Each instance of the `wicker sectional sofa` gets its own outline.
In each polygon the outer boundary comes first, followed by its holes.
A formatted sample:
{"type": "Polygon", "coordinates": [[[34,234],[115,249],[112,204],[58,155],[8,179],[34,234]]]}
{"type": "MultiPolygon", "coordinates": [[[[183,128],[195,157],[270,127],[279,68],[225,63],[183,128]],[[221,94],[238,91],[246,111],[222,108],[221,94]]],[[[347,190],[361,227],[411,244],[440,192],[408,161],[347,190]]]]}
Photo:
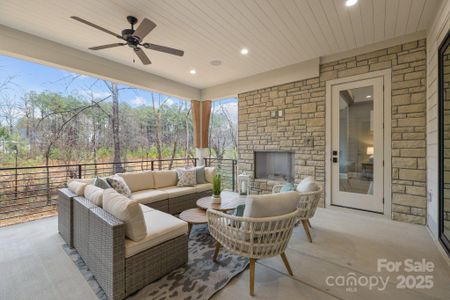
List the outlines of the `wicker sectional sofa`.
{"type": "MultiPolygon", "coordinates": [[[[212,184],[208,182],[191,187],[176,187],[177,176],[175,171],[146,171],[120,174],[124,179],[132,192],[131,199],[140,203],[147,228],[147,236],[141,241],[136,242],[127,238],[125,232],[126,223],[115,217],[82,195],[66,188],[59,189],[58,210],[58,225],[60,234],[69,246],[76,249],[94,275],[109,299],[123,299],[157,279],[186,263],[188,258],[188,248],[187,223],[171,215],[195,207],[196,200],[211,193],[212,184]]],[[[92,181],[85,180],[86,185],[92,181]]],[[[212,176],[205,176],[211,180],[212,176]]]]}

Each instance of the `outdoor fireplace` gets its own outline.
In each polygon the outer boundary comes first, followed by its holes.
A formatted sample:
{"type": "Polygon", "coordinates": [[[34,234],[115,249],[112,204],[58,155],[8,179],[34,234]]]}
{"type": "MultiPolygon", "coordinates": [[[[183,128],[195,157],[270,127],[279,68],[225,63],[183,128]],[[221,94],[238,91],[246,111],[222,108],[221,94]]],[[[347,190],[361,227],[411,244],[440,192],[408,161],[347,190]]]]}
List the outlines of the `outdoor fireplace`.
{"type": "Polygon", "coordinates": [[[285,181],[292,182],[294,178],[294,152],[286,151],[254,151],[254,164],[255,162],[254,175],[255,179],[263,179],[281,181],[285,181]]]}

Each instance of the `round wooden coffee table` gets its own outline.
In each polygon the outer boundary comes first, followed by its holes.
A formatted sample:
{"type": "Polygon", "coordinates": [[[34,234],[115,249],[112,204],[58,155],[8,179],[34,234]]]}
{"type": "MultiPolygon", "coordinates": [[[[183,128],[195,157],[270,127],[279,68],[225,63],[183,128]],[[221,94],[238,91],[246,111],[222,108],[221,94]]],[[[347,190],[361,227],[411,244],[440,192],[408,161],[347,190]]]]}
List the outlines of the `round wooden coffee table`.
{"type": "Polygon", "coordinates": [[[206,214],[206,211],[200,208],[194,208],[183,211],[179,216],[179,218],[184,221],[188,223],[188,235],[189,237],[192,229],[192,226],[198,224],[205,224],[208,222],[206,214]]]}
{"type": "Polygon", "coordinates": [[[212,209],[225,212],[231,210],[236,209],[240,205],[245,203],[246,196],[240,196],[238,193],[226,191],[221,192],[221,203],[213,203],[211,196],[204,197],[199,199],[196,203],[198,207],[205,210],[212,209]]]}

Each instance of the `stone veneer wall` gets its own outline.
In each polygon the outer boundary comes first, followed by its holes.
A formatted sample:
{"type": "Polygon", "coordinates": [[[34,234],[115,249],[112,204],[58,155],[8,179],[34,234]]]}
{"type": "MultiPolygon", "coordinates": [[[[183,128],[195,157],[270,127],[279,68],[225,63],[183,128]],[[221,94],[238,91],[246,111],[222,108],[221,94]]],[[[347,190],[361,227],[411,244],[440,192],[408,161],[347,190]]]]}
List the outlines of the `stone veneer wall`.
{"type": "MultiPolygon", "coordinates": [[[[295,176],[297,182],[310,174],[323,184],[325,179],[325,93],[326,81],[390,68],[392,73],[392,219],[421,224],[426,223],[426,58],[426,43],[424,39],[320,65],[319,77],[243,93],[238,95],[239,103],[238,169],[253,174],[253,150],[282,150],[295,151],[295,176]],[[284,117],[271,118],[270,112],[277,110],[284,110],[284,117]],[[307,143],[312,137],[313,145],[307,143]]],[[[262,180],[255,180],[252,187],[253,192],[270,192],[273,182],[262,180]]],[[[322,198],[321,205],[325,204],[322,198]]]]}

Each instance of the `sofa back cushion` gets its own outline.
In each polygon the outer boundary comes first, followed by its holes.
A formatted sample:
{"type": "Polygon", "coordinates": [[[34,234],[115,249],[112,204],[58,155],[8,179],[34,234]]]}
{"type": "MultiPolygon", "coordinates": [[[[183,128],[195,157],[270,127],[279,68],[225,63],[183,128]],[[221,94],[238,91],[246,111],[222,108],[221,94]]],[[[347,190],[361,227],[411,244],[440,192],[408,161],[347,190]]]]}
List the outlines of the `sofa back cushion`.
{"type": "Polygon", "coordinates": [[[176,186],[177,184],[177,174],[176,170],[165,170],[161,171],[154,171],[154,177],[155,189],[160,188],[172,186],[176,186]]]}
{"type": "Polygon", "coordinates": [[[70,190],[78,196],[83,196],[84,194],[85,187],[93,182],[93,179],[91,178],[89,179],[69,179],[67,185],[69,190],[70,190]]]}
{"type": "Polygon", "coordinates": [[[144,217],[142,209],[137,201],[128,199],[128,198],[112,189],[105,189],[103,197],[103,209],[125,223],[125,230],[127,238],[128,238],[134,241],[139,241],[145,238],[147,234],[146,226],[144,217]]]}
{"type": "Polygon", "coordinates": [[[278,216],[290,213],[296,210],[299,200],[300,195],[296,192],[292,191],[291,192],[279,193],[275,194],[257,195],[253,195],[248,198],[246,202],[243,217],[271,217],[278,216]]]}
{"type": "Polygon", "coordinates": [[[213,179],[216,174],[216,168],[214,167],[205,167],[205,178],[208,183],[213,183],[213,179]]]}
{"type": "Polygon", "coordinates": [[[88,200],[92,202],[96,205],[100,207],[102,207],[103,203],[103,195],[104,189],[103,189],[92,184],[88,184],[85,188],[84,193],[84,197],[88,200]]]}
{"type": "Polygon", "coordinates": [[[122,177],[124,179],[131,191],[131,192],[135,192],[144,190],[153,189],[154,187],[154,176],[152,171],[142,171],[138,172],[134,172],[120,173],[118,175],[122,177]]]}

